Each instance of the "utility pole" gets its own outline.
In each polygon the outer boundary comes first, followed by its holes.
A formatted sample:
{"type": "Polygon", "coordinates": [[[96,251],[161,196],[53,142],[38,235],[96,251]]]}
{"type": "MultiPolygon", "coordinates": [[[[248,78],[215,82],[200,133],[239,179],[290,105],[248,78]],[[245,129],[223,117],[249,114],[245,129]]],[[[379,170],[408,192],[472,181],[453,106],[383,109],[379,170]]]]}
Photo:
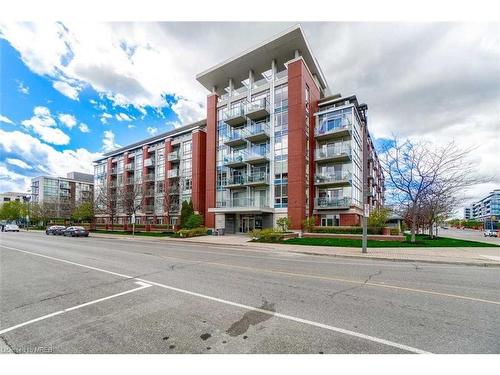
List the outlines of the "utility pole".
{"type": "Polygon", "coordinates": [[[367,174],[368,165],[367,150],[368,152],[367,143],[368,139],[367,135],[368,133],[366,112],[368,108],[366,104],[361,104],[359,107],[363,123],[361,128],[362,130],[362,205],[363,209],[362,226],[362,253],[367,253],[367,230],[369,210],[369,206],[367,202],[368,184],[367,185],[368,177],[368,172],[367,174]]]}

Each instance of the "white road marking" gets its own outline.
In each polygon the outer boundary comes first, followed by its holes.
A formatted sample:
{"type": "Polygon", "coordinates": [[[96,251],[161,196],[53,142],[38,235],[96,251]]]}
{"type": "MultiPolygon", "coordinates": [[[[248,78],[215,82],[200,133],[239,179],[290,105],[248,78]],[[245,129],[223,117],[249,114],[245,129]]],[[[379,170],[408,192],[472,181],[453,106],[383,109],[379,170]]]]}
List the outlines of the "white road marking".
{"type": "Polygon", "coordinates": [[[68,308],[51,313],[7,328],[0,331],[0,335],[39,321],[43,320],[59,315],[94,304],[110,299],[125,295],[131,293],[153,286],[144,282],[138,281],[134,283],[141,285],[140,287],[98,299],[85,303],[68,308]]]}
{"type": "Polygon", "coordinates": [[[483,258],[490,259],[488,260],[500,261],[500,256],[496,256],[484,255],[479,255],[483,258]]]}
{"type": "MultiPolygon", "coordinates": [[[[374,342],[389,346],[413,353],[422,354],[431,354],[431,353],[420,349],[376,337],[329,325],[284,314],[261,309],[239,303],[226,300],[194,292],[139,278],[133,279],[146,284],[140,285],[148,285],[135,289],[138,290],[153,285],[174,291],[220,303],[241,308],[252,311],[256,311],[284,319],[317,327],[374,342]]],[[[2,247],[12,250],[30,254],[82,267],[115,275],[121,275],[114,272],[61,259],[19,249],[0,245],[2,247]]],[[[0,331],[0,335],[8,331],[19,327],[28,324],[56,315],[60,314],[65,311],[50,314],[47,316],[40,318],[0,331]]],[[[130,276],[124,275],[120,277],[131,278],[130,276]]],[[[128,291],[129,293],[136,290],[128,291]]]]}

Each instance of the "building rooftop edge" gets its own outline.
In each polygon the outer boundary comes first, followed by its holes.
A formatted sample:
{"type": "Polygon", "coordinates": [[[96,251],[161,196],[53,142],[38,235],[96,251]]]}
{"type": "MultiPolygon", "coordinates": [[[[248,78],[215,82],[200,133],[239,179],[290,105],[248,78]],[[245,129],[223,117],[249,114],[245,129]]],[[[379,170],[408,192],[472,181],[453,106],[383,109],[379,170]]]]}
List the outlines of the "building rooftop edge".
{"type": "Polygon", "coordinates": [[[147,138],[142,140],[103,154],[100,158],[94,160],[94,162],[102,161],[112,156],[121,154],[128,150],[134,149],[140,146],[144,145],[164,139],[187,132],[194,129],[202,127],[206,125],[206,119],[202,119],[193,123],[162,133],[152,137],[147,138]]]}

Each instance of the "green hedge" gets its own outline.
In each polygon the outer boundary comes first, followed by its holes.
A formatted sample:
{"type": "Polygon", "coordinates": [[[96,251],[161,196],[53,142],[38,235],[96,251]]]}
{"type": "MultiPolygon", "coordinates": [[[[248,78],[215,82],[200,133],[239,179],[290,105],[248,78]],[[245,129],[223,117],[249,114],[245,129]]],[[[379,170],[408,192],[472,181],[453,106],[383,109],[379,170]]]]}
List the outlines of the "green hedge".
{"type": "Polygon", "coordinates": [[[182,238],[201,236],[207,235],[208,231],[207,228],[203,227],[198,227],[200,228],[186,229],[182,229],[178,231],[175,233],[175,237],[182,238]]]}
{"type": "MultiPolygon", "coordinates": [[[[314,233],[322,233],[343,234],[362,234],[363,230],[362,227],[314,227],[312,231],[314,233]]],[[[383,228],[375,227],[368,227],[368,234],[379,235],[383,234],[383,228]]]]}
{"type": "Polygon", "coordinates": [[[282,242],[286,233],[284,232],[275,231],[274,229],[270,228],[267,229],[263,229],[263,230],[258,229],[252,230],[249,234],[253,241],[262,242],[282,242]]]}

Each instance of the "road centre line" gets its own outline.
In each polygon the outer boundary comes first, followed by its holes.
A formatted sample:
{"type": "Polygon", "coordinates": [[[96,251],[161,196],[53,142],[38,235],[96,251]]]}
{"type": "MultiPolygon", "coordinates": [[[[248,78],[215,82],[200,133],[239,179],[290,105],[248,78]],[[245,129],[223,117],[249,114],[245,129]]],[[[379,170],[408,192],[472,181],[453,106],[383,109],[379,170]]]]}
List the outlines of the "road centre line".
{"type": "MultiPolygon", "coordinates": [[[[152,285],[185,294],[228,305],[237,307],[251,311],[255,311],[287,320],[325,329],[331,331],[358,338],[388,346],[413,353],[420,354],[431,354],[429,352],[413,347],[380,338],[341,328],[276,312],[266,310],[230,301],[175,287],[139,278],[133,279],[148,284],[135,289],[143,289],[152,285]]],[[[90,269],[127,278],[132,278],[129,276],[110,271],[74,262],[16,248],[0,245],[0,247],[24,253],[42,257],[65,263],[90,269]]],[[[28,322],[22,323],[22,325],[30,324],[40,320],[61,314],[63,312],[56,312],[28,322]]],[[[16,328],[19,328],[20,324],[0,332],[2,334],[16,328]]],[[[132,291],[128,291],[130,294],[132,291]]]]}

